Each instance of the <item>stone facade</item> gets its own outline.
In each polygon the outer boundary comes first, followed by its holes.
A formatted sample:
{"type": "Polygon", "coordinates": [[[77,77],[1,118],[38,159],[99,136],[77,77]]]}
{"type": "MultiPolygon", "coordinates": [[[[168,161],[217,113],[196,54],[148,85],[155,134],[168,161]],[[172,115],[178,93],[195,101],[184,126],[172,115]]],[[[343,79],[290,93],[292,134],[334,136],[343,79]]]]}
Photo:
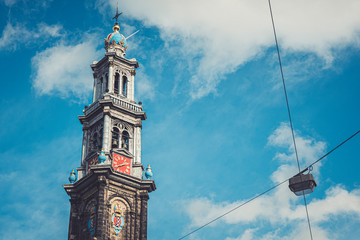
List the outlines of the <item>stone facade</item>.
{"type": "Polygon", "coordinates": [[[153,180],[142,180],[135,177],[114,171],[110,165],[100,164],[91,166],[90,173],[79,181],[73,184],[64,184],[64,188],[70,197],[71,208],[68,239],[71,240],[81,240],[98,239],[109,240],[147,240],[147,202],[149,198],[148,193],[157,189],[153,180]],[[123,220],[123,225],[121,230],[117,234],[114,224],[113,217],[115,212],[113,207],[120,204],[123,220]],[[90,233],[91,215],[95,205],[94,228],[94,234],[90,233]]]}
{"type": "MultiPolygon", "coordinates": [[[[121,148],[122,146],[114,147],[112,141],[114,137],[113,131],[115,127],[121,133],[125,130],[129,135],[127,152],[134,163],[131,172],[141,179],[143,169],[141,163],[141,138],[142,120],[146,120],[146,114],[141,106],[134,101],[134,84],[136,71],[134,70],[138,67],[138,63],[135,59],[129,60],[120,56],[115,52],[107,52],[102,60],[91,65],[94,72],[94,95],[93,103],[84,109],[84,115],[79,117],[82,124],[84,132],[82,154],[82,166],[88,169],[88,163],[102,147],[107,157],[107,163],[110,163],[112,159],[112,152],[121,148]],[[121,86],[115,91],[115,85],[121,86]],[[122,88],[126,87],[126,91],[122,88]],[[115,84],[116,80],[119,83],[115,84]]],[[[122,142],[119,136],[118,143],[122,142]]]]}

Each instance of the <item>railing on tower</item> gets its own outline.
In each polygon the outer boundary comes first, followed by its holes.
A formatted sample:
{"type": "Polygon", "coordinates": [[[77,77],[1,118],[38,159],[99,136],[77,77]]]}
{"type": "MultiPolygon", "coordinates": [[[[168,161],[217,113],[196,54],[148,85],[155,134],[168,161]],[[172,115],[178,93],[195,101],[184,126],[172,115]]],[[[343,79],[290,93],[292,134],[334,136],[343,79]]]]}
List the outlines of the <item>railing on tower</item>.
{"type": "MultiPolygon", "coordinates": [[[[114,103],[113,104],[118,106],[123,107],[132,111],[139,112],[143,111],[143,108],[137,104],[126,101],[120,98],[115,97],[110,95],[107,95],[104,100],[110,100],[114,103]]],[[[92,104],[84,110],[84,114],[87,115],[94,111],[96,109],[97,109],[100,104],[99,101],[96,101],[96,102],[92,104]]]]}
{"type": "Polygon", "coordinates": [[[111,96],[109,96],[113,103],[116,105],[124,107],[130,110],[138,112],[143,110],[143,108],[138,106],[137,104],[132,103],[125,101],[120,98],[116,98],[116,97],[109,95],[111,96]]]}

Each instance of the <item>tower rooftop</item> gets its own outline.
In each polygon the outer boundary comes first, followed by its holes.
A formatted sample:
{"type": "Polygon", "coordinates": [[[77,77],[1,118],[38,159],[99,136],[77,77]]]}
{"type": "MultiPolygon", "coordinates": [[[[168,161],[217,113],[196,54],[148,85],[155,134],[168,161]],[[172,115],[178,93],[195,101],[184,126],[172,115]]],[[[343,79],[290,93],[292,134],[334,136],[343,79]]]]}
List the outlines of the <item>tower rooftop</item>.
{"type": "Polygon", "coordinates": [[[123,13],[118,13],[118,6],[114,17],[110,20],[116,20],[115,25],[114,23],[113,30],[115,32],[108,34],[108,35],[105,39],[105,48],[107,52],[116,52],[119,56],[123,57],[127,48],[127,44],[126,39],[119,31],[120,31],[120,27],[118,21],[118,17],[123,13]]]}

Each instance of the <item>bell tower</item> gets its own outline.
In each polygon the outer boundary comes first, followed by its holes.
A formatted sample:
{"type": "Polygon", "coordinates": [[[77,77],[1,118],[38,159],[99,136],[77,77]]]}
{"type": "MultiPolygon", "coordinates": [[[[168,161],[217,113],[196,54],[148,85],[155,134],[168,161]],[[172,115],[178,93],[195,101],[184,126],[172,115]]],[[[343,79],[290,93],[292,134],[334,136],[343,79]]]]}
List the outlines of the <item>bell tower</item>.
{"type": "Polygon", "coordinates": [[[84,115],[78,116],[83,128],[83,138],[81,164],[77,169],[72,171],[69,178],[70,184],[62,185],[70,197],[71,208],[70,215],[68,239],[73,240],[97,239],[106,240],[147,240],[147,202],[149,198],[148,193],[154,191],[156,187],[154,180],[150,179],[152,175],[150,166],[147,167],[145,176],[149,179],[143,179],[144,168],[142,164],[141,153],[141,139],[142,121],[147,119],[141,103],[134,102],[134,83],[138,62],[134,59],[125,59],[125,52],[127,48],[126,38],[119,32],[120,28],[117,19],[121,14],[117,12],[115,16],[116,21],[112,31],[105,40],[106,55],[99,61],[95,61],[91,65],[94,79],[92,103],[83,110],[84,115]]]}

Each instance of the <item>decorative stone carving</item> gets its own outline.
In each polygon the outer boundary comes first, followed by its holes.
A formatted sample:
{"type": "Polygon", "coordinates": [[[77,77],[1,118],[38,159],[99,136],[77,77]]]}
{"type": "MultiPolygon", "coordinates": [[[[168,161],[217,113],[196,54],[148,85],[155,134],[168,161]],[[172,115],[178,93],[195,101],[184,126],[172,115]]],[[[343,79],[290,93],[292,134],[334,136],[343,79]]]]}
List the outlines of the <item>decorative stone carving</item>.
{"type": "Polygon", "coordinates": [[[122,203],[120,202],[116,202],[113,208],[113,212],[112,219],[113,226],[112,226],[116,235],[118,235],[121,231],[125,223],[124,218],[124,208],[122,203]]]}
{"type": "Polygon", "coordinates": [[[130,72],[131,76],[135,76],[136,75],[136,71],[135,70],[131,70],[130,72]]]}
{"type": "Polygon", "coordinates": [[[103,127],[103,123],[100,123],[95,126],[91,128],[90,133],[90,141],[88,151],[88,153],[91,153],[95,151],[99,151],[101,148],[102,143],[103,127]]]}
{"type": "Polygon", "coordinates": [[[121,132],[125,130],[129,133],[131,139],[132,137],[133,139],[133,127],[129,124],[123,121],[117,119],[113,121],[112,127],[117,127],[120,131],[121,132]]]}
{"type": "Polygon", "coordinates": [[[130,215],[129,213],[131,208],[127,200],[123,198],[123,196],[119,197],[119,195],[113,195],[112,199],[110,201],[111,210],[110,214],[111,230],[110,234],[110,238],[115,240],[126,239],[129,232],[131,223],[130,220],[130,215]]]}

